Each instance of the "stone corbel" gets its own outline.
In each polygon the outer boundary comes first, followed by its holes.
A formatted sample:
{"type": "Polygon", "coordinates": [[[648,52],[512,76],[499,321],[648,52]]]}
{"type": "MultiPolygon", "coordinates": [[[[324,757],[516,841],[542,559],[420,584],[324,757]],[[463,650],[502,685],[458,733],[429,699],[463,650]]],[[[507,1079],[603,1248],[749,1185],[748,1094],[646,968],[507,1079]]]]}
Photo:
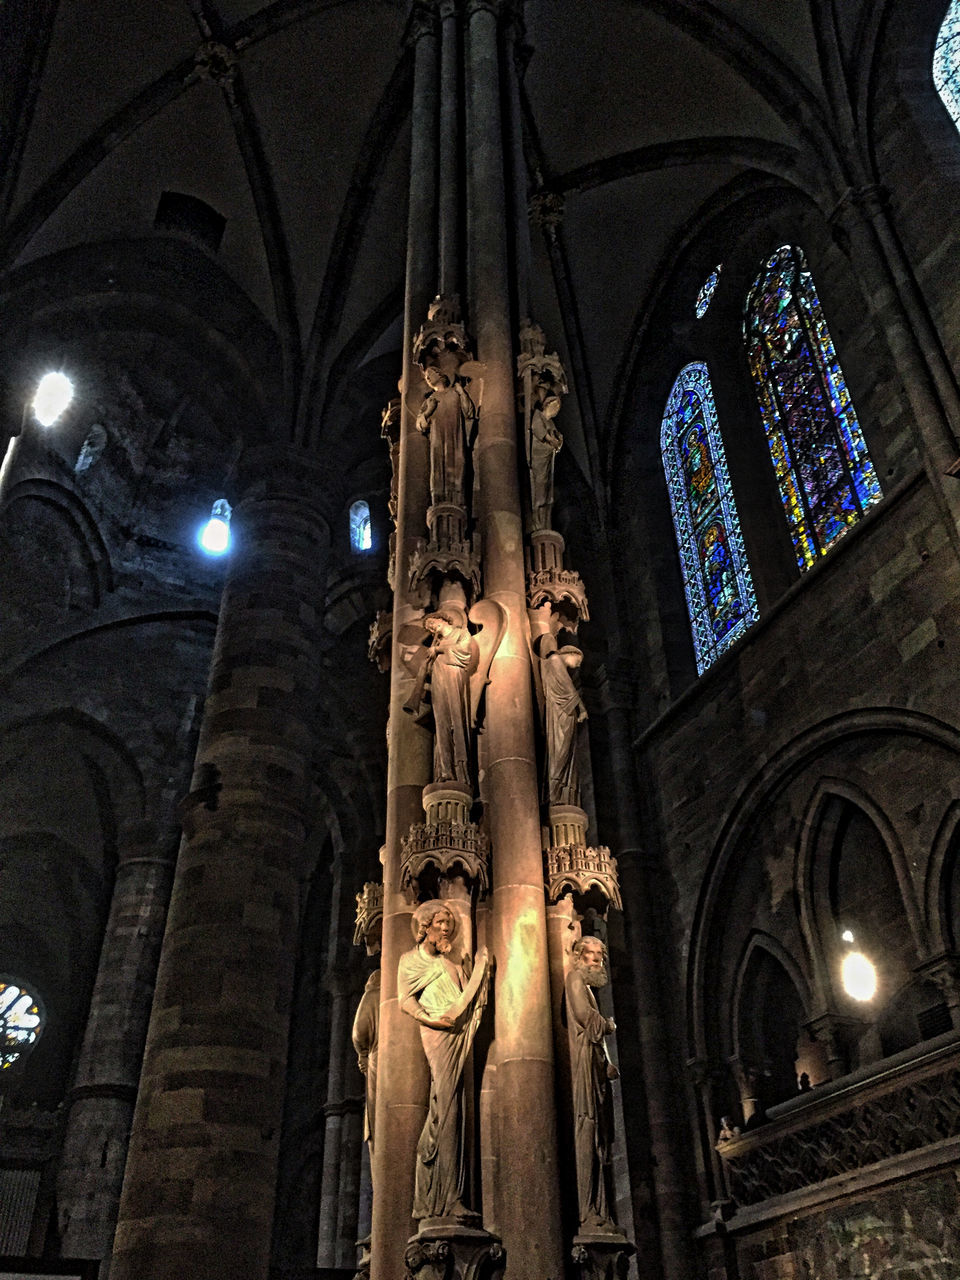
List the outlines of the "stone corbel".
{"type": "Polygon", "coordinates": [[[624,1237],[617,1235],[609,1235],[604,1238],[598,1234],[591,1239],[584,1236],[575,1237],[571,1256],[579,1280],[625,1280],[629,1270],[630,1259],[636,1251],[635,1246],[624,1237]]]}
{"type": "Polygon", "coordinates": [[[391,655],[393,620],[393,610],[379,610],[370,626],[368,645],[368,657],[377,667],[382,674],[389,671],[391,663],[391,655]]]}

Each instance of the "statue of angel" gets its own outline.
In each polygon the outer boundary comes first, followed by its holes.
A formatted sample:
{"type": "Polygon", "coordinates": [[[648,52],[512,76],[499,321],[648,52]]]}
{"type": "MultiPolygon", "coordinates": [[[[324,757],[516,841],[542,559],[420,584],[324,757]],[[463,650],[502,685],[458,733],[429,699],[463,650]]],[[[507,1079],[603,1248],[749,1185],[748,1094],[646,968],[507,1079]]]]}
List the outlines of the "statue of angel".
{"type": "Polygon", "coordinates": [[[401,629],[400,638],[405,665],[415,678],[413,689],[403,708],[410,714],[423,715],[428,689],[434,724],[434,782],[456,781],[470,787],[473,732],[476,728],[483,689],[488,681],[490,664],[502,638],[506,620],[502,607],[492,601],[478,601],[468,614],[460,604],[444,603],[424,620],[422,628],[412,624],[401,629]],[[475,635],[470,632],[470,621],[481,630],[475,635]],[[424,650],[423,641],[430,636],[430,647],[424,650]]]}

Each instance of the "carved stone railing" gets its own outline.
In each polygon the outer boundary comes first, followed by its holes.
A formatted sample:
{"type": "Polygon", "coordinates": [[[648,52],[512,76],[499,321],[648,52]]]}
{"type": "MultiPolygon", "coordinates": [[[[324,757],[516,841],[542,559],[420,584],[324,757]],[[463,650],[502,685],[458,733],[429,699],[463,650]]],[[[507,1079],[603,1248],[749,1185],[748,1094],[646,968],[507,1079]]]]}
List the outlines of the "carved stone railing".
{"type": "Polygon", "coordinates": [[[960,1135],[960,1046],[951,1034],[952,1043],[860,1081],[840,1081],[819,1099],[815,1094],[800,1107],[795,1103],[757,1128],[717,1147],[726,1167],[731,1193],[741,1207],[807,1188],[834,1176],[856,1172],[890,1157],[901,1156],[960,1135]]]}

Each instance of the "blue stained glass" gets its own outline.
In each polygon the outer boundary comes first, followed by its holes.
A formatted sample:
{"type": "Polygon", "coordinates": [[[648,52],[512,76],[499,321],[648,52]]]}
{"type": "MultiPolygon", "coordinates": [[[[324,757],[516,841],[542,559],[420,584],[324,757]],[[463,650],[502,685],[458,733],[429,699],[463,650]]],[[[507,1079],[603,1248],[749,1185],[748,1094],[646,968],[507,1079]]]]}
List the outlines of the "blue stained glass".
{"type": "Polygon", "coordinates": [[[718,264],[705,280],[697,296],[695,307],[696,318],[700,319],[705,315],[717,286],[722,268],[722,264],[718,264]]]}
{"type": "Polygon", "coordinates": [[[938,34],[933,61],[933,82],[955,125],[960,129],[960,0],[952,0],[938,34]]]}
{"type": "Polygon", "coordinates": [[[801,572],[815,563],[882,494],[804,255],[796,246],[782,246],[767,262],[747,297],[744,332],[748,356],[783,504],[801,572]]]}
{"type": "Polygon", "coordinates": [[[661,426],[661,450],[668,486],[699,674],[758,619],[756,600],[727,469],[707,366],[698,362],[686,366],[676,379],[666,406],[661,426]]]}

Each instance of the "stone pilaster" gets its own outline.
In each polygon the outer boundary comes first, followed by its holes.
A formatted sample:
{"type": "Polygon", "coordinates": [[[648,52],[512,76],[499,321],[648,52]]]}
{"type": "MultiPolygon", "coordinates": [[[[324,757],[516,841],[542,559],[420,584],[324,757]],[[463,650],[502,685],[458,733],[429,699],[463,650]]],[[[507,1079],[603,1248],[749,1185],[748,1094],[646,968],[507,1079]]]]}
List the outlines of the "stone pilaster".
{"type": "Polygon", "coordinates": [[[112,1280],[218,1280],[226,1274],[266,1280],[276,1184],[302,865],[309,818],[323,592],[330,532],[315,503],[324,477],[313,459],[293,448],[262,448],[245,457],[243,495],[234,513],[235,543],[223,597],[191,794],[184,806],[184,828],[160,962],[114,1246],[112,1280]]]}
{"type": "Polygon", "coordinates": [[[121,848],[109,914],[85,1033],[72,1089],[67,1100],[68,1111],[57,1181],[58,1225],[63,1256],[104,1260],[110,1252],[116,1225],[130,1131],[162,937],[173,877],[175,836],[163,839],[148,821],[129,826],[121,835],[121,848]]]}

